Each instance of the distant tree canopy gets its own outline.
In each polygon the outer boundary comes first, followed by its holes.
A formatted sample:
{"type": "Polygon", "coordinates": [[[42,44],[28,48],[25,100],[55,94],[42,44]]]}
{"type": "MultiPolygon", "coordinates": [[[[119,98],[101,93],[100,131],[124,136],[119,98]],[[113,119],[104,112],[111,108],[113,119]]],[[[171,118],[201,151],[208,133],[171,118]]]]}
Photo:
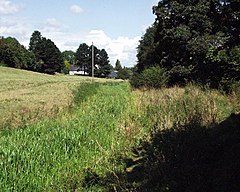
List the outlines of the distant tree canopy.
{"type": "MultiPolygon", "coordinates": [[[[39,31],[34,31],[31,36],[28,50],[22,45],[14,38],[10,37],[5,38],[0,36],[0,65],[17,68],[25,69],[44,73],[53,74],[56,72],[60,72],[68,74],[71,65],[77,65],[87,72],[90,76],[92,71],[92,46],[89,46],[85,43],[80,44],[76,52],[69,50],[63,51],[62,54],[53,41],[42,36],[39,31]]],[[[98,77],[106,77],[113,69],[112,65],[110,65],[109,58],[107,53],[105,49],[99,49],[93,45],[94,49],[94,75],[98,77]]]]}
{"type": "Polygon", "coordinates": [[[14,38],[10,37],[4,38],[2,37],[0,40],[0,63],[3,65],[10,67],[25,69],[30,69],[34,66],[35,60],[34,54],[31,54],[33,53],[29,51],[14,38]]]}
{"type": "Polygon", "coordinates": [[[240,3],[232,0],[191,0],[187,1],[177,0],[160,0],[157,6],[153,7],[153,13],[157,16],[154,24],[147,29],[139,44],[137,56],[138,60],[136,74],[140,74],[146,69],[153,66],[159,66],[165,70],[169,78],[168,85],[178,84],[183,85],[189,81],[193,81],[204,84],[208,84],[214,88],[229,81],[240,80],[240,39],[239,34],[240,3]]]}
{"type": "Polygon", "coordinates": [[[63,59],[62,55],[60,51],[55,44],[51,40],[41,36],[41,33],[38,31],[34,31],[30,40],[29,46],[29,50],[33,52],[36,58],[36,71],[42,72],[45,73],[53,74],[56,72],[60,72],[64,65],[63,63],[63,59]]]}
{"type": "MultiPolygon", "coordinates": [[[[112,68],[112,67],[110,64],[108,55],[105,49],[101,49],[101,50],[94,46],[94,72],[95,76],[101,77],[105,77],[111,72],[112,68]]],[[[81,43],[83,44],[80,44],[76,52],[75,56],[76,60],[76,64],[85,70],[91,75],[92,71],[92,46],[89,46],[85,43],[81,43]]]]}
{"type": "Polygon", "coordinates": [[[67,50],[62,52],[62,56],[64,60],[69,62],[71,65],[75,64],[76,60],[75,56],[75,52],[70,50],[67,50]]]}

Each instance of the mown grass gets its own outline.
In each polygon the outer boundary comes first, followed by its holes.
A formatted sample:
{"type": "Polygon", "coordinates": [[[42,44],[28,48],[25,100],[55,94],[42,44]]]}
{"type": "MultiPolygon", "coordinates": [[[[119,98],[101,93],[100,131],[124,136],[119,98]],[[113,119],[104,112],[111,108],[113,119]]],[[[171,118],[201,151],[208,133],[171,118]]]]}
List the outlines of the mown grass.
{"type": "MultiPolygon", "coordinates": [[[[92,82],[90,77],[75,76],[61,75],[50,75],[44,74],[28,71],[4,67],[0,66],[0,125],[7,122],[15,126],[18,126],[24,118],[28,122],[43,118],[45,116],[53,117],[57,115],[61,111],[68,107],[72,101],[72,90],[74,90],[79,83],[84,82],[92,82]]],[[[95,82],[105,82],[110,80],[103,79],[99,79],[95,78],[95,82]]]]}
{"type": "Polygon", "coordinates": [[[86,84],[79,87],[80,94],[76,93],[77,98],[75,98],[74,110],[70,113],[66,113],[55,119],[38,121],[39,122],[12,130],[5,129],[0,132],[0,160],[1,164],[0,171],[0,188],[4,191],[66,191],[83,190],[83,186],[88,185],[84,181],[87,176],[93,172],[100,176],[109,171],[115,172],[120,167],[113,161],[109,162],[113,155],[127,147],[125,143],[125,138],[118,125],[131,101],[128,85],[124,83],[122,84],[110,85],[86,84]],[[81,92],[83,87],[86,93],[81,92]]]}

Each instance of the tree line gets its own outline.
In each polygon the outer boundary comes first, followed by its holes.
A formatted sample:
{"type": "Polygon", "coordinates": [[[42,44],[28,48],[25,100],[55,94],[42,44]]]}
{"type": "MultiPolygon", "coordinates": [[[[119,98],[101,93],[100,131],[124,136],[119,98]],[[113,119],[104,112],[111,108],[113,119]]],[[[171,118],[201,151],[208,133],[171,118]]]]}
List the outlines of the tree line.
{"type": "Polygon", "coordinates": [[[160,87],[164,85],[170,86],[173,85],[184,85],[189,82],[196,82],[200,84],[207,84],[211,87],[215,88],[228,86],[231,82],[240,81],[240,34],[239,30],[240,6],[239,2],[231,0],[190,0],[186,1],[178,0],[160,0],[157,5],[153,7],[153,12],[156,17],[155,22],[147,29],[145,34],[143,35],[137,48],[137,64],[135,67],[135,72],[131,82],[133,86],[137,87],[142,86],[147,86],[160,87]]]}
{"type": "MultiPolygon", "coordinates": [[[[87,74],[91,75],[92,67],[92,46],[89,46],[85,43],[80,44],[76,52],[72,51],[65,51],[61,52],[58,48],[53,41],[42,36],[40,31],[34,31],[31,36],[29,46],[29,50],[19,43],[17,39],[10,37],[5,38],[3,37],[0,38],[0,65],[17,68],[29,70],[38,72],[50,74],[61,73],[68,73],[72,64],[80,68],[85,70],[87,74]]],[[[110,63],[109,59],[108,54],[105,49],[99,49],[95,46],[93,46],[94,50],[94,72],[95,76],[101,77],[105,77],[114,69],[110,63]]]]}

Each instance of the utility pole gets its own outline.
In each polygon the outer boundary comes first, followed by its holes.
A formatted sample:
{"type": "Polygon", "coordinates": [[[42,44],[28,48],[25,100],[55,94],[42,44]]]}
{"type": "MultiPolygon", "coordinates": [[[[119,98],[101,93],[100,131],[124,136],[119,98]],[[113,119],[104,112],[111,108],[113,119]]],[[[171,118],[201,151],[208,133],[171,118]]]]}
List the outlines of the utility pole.
{"type": "Polygon", "coordinates": [[[94,46],[92,41],[92,83],[94,80],[94,46]]]}

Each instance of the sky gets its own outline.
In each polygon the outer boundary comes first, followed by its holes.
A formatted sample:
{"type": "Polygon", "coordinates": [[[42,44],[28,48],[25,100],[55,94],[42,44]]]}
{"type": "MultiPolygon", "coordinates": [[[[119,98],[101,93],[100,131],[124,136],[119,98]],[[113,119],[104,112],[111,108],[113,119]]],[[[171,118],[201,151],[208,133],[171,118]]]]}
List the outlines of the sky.
{"type": "Polygon", "coordinates": [[[93,44],[99,49],[105,49],[109,55],[110,63],[114,66],[117,59],[119,59],[122,66],[131,67],[136,64],[136,48],[147,27],[148,27],[154,22],[155,18],[151,7],[157,4],[158,0],[0,0],[0,36],[8,37],[9,36],[14,37],[27,48],[33,31],[37,30],[41,32],[42,36],[52,40],[61,51],[68,50],[76,51],[81,43],[93,44]]]}

